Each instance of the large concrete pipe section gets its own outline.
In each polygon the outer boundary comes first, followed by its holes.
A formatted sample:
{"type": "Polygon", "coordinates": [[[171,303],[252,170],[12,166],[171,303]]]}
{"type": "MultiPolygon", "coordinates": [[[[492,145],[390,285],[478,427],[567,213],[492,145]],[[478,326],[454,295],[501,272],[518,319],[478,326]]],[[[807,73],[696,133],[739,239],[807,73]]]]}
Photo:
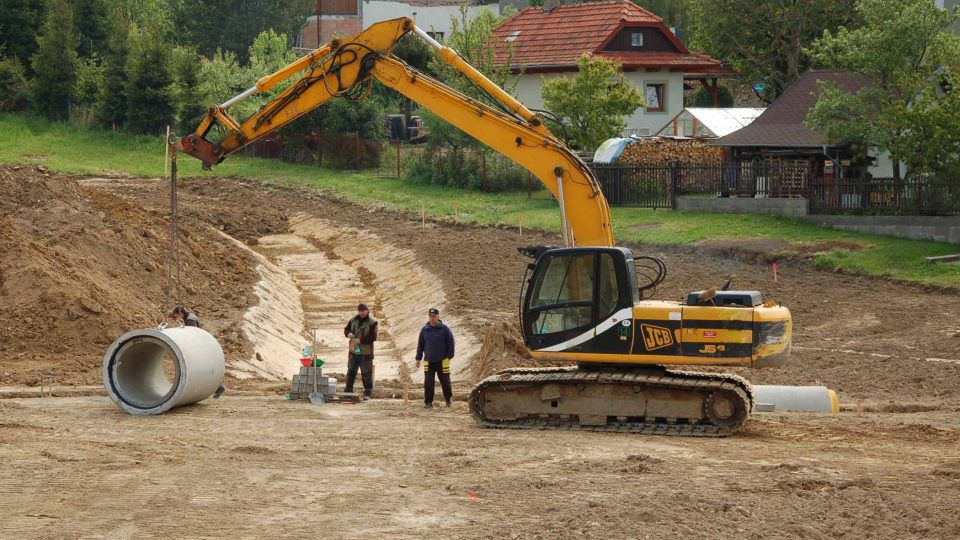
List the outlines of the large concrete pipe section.
{"type": "Polygon", "coordinates": [[[754,412],[786,411],[834,413],[839,412],[839,401],[835,392],[824,386],[789,386],[767,385],[752,385],[755,399],[754,412]]]}
{"type": "Polygon", "coordinates": [[[110,346],[105,355],[102,370],[103,382],[111,399],[122,409],[130,414],[145,415],[161,414],[173,408],[198,402],[216,393],[223,381],[225,366],[223,351],[216,339],[206,331],[195,327],[148,329],[130,331],[119,338],[110,346]]]}

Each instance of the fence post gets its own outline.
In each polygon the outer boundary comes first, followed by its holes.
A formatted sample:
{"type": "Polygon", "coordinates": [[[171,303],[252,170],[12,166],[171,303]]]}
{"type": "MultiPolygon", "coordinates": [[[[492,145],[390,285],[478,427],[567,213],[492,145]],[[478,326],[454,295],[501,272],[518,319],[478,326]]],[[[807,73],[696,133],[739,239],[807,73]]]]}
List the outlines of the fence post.
{"type": "Polygon", "coordinates": [[[528,198],[532,198],[532,187],[531,183],[532,177],[531,179],[532,175],[528,170],[527,175],[527,183],[526,181],[527,194],[528,198]]]}
{"type": "Polygon", "coordinates": [[[678,192],[680,184],[680,165],[678,161],[671,162],[671,210],[677,210],[678,204],[678,192]]]}
{"type": "Polygon", "coordinates": [[[401,179],[401,144],[398,139],[397,143],[397,162],[396,169],[397,179],[401,179]]]}
{"type": "Polygon", "coordinates": [[[916,187],[918,206],[918,214],[923,216],[923,210],[922,187],[922,182],[916,182],[916,187]]]}

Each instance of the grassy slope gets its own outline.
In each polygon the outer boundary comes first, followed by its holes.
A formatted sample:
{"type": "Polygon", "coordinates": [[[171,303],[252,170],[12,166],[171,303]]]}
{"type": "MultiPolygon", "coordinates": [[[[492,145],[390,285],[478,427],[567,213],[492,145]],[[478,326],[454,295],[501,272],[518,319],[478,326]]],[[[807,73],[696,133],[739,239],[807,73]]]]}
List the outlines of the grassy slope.
{"type": "MultiPolygon", "coordinates": [[[[830,241],[855,242],[865,247],[859,251],[836,249],[816,255],[815,262],[823,268],[880,275],[935,284],[960,286],[960,264],[927,265],[923,261],[924,256],[949,254],[960,251],[956,245],[916,241],[847,232],[818,227],[800,221],[769,216],[708,214],[616,208],[612,210],[617,239],[666,244],[687,244],[711,239],[761,238],[783,240],[799,245],[830,241]]],[[[452,216],[456,201],[462,221],[517,223],[521,213],[525,227],[559,229],[559,212],[544,190],[529,198],[524,194],[484,194],[469,191],[407,184],[392,178],[379,178],[375,175],[344,173],[309,166],[238,156],[226,161],[213,172],[201,172],[199,162],[189,157],[179,160],[180,176],[244,176],[287,184],[312,186],[362,204],[378,204],[397,209],[419,212],[422,208],[431,216],[452,216]]],[[[157,177],[163,172],[163,146],[161,137],[137,137],[122,133],[84,130],[31,118],[0,114],[0,162],[39,163],[58,171],[94,175],[117,171],[145,177],[157,177]]]]}

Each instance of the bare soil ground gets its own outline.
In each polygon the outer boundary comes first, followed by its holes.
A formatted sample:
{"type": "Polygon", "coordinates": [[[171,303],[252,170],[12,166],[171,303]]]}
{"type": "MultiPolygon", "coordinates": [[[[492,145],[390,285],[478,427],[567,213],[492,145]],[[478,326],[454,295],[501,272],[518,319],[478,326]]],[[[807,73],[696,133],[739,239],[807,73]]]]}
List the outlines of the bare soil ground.
{"type": "Polygon", "coordinates": [[[104,397],[0,400],[0,463],[5,463],[0,490],[0,536],[8,538],[113,537],[550,538],[956,538],[960,533],[960,424],[955,413],[835,415],[760,415],[741,434],[727,439],[703,440],[570,432],[493,430],[478,428],[470,420],[464,403],[431,411],[397,400],[378,400],[356,405],[294,403],[267,397],[228,396],[156,417],[128,417],[104,397]]]}
{"type": "MultiPolygon", "coordinates": [[[[655,298],[675,299],[733,277],[734,288],[758,290],[792,308],[795,350],[790,364],[777,370],[739,370],[755,384],[825,384],[838,390],[845,412],[838,415],[755,415],[742,433],[724,440],[691,440],[599,434],[484,430],[475,428],[462,401],[451,410],[424,412],[413,403],[385,400],[354,406],[315,406],[278,400],[284,384],[231,379],[227,397],[153,418],[129,418],[103,397],[0,400],[0,537],[122,536],[280,536],[329,534],[335,537],[599,537],[958,537],[960,526],[960,291],[817,271],[800,252],[780,263],[778,282],[774,282],[764,254],[777,246],[713,242],[691,247],[632,246],[636,252],[663,257],[670,272],[655,298]]],[[[36,386],[43,371],[56,371],[58,384],[96,385],[104,348],[125,330],[157,324],[164,300],[167,196],[160,182],[124,178],[76,179],[33,167],[0,166],[0,387],[36,386]]],[[[196,309],[231,357],[251,358],[257,352],[243,330],[243,314],[257,303],[255,257],[220,232],[269,255],[258,239],[291,232],[290,217],[308,215],[346,230],[357,229],[414,256],[445,296],[445,313],[459,318],[459,329],[478,335],[478,352],[457,376],[460,398],[474,380],[503,367],[528,363],[514,325],[519,282],[527,260],[516,253],[517,245],[559,244],[558,237],[437,221],[422,229],[418,216],[359,207],[315,193],[232,179],[186,179],[182,184],[184,303],[196,309]]],[[[350,235],[339,234],[314,246],[329,259],[342,256],[350,235]]],[[[358,270],[361,283],[382,290],[404,284],[379,281],[358,270]]],[[[397,395],[397,381],[382,381],[380,395],[397,395]]],[[[324,302],[316,296],[303,304],[307,313],[324,302]]]]}

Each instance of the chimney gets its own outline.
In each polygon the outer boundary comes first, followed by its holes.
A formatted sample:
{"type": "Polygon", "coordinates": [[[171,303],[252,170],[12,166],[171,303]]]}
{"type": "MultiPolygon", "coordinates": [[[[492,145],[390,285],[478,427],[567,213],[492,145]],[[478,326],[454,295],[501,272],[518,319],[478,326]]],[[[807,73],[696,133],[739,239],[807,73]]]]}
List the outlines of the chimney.
{"type": "Polygon", "coordinates": [[[555,8],[563,4],[565,0],[543,0],[543,13],[547,14],[551,13],[555,8]]]}

